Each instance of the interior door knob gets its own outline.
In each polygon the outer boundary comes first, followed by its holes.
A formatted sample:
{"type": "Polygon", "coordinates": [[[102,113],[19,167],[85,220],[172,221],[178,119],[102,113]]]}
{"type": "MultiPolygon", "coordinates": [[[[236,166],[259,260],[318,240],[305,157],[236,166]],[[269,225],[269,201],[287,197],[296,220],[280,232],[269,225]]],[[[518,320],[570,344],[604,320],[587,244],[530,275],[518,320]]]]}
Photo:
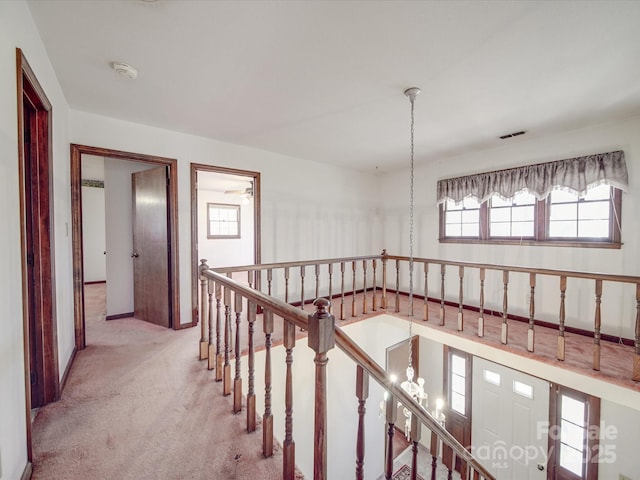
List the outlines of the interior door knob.
{"type": "Polygon", "coordinates": [[[138,258],[139,256],[140,255],[136,252],[135,252],[131,254],[131,257],[134,258],[138,258]]]}
{"type": "Polygon", "coordinates": [[[538,464],[537,467],[539,471],[543,471],[544,469],[544,465],[542,464],[538,464]]]}

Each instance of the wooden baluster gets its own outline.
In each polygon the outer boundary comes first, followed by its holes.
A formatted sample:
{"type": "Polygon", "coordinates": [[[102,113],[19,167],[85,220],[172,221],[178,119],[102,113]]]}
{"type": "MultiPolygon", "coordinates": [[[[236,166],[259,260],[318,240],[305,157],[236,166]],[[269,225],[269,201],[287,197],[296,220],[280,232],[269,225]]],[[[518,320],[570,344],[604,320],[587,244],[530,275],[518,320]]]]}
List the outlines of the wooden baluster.
{"type": "Polygon", "coordinates": [[[333,292],[333,264],[331,263],[329,264],[328,265],[329,285],[329,300],[330,302],[329,311],[332,312],[333,292]]]}
{"type": "Polygon", "coordinates": [[[535,322],[534,318],[535,312],[535,297],[536,277],[536,273],[530,273],[530,284],[529,319],[529,324],[527,346],[528,351],[532,352],[534,351],[535,337],[534,326],[535,322]]]}
{"type": "MultiPolygon", "coordinates": [[[[201,283],[200,302],[200,316],[199,320],[201,325],[201,335],[199,353],[199,359],[203,360],[207,358],[208,350],[207,328],[208,312],[208,301],[207,303],[208,294],[207,279],[201,274],[200,285],[201,283]]],[[[209,269],[205,259],[200,259],[201,264],[199,268],[201,272],[209,269]]]]}
{"type": "Polygon", "coordinates": [[[382,257],[382,265],[383,269],[382,276],[382,308],[385,309],[388,307],[387,294],[387,252],[384,248],[381,255],[382,257]]]}
{"type": "Polygon", "coordinates": [[[319,298],[319,281],[320,265],[316,263],[315,268],[315,299],[319,298]]]}
{"type": "Polygon", "coordinates": [[[424,294],[423,315],[423,319],[425,322],[429,320],[428,307],[428,278],[429,266],[428,262],[423,262],[424,276],[424,294]]]}
{"type": "Polygon", "coordinates": [[[366,314],[368,310],[367,309],[367,261],[365,260],[364,259],[362,263],[363,267],[363,297],[362,314],[366,314]]]}
{"type": "Polygon", "coordinates": [[[558,343],[557,356],[558,360],[565,361],[565,298],[567,286],[567,276],[560,276],[560,299],[559,322],[559,330],[558,343]]]}
{"type": "Polygon", "coordinates": [[[265,408],[262,425],[263,433],[263,457],[268,458],[273,455],[273,417],[271,408],[272,406],[272,395],[271,397],[272,385],[271,348],[272,344],[272,334],[274,329],[273,312],[265,310],[263,314],[263,329],[265,337],[265,408]]]}
{"type": "Polygon", "coordinates": [[[207,354],[208,362],[208,370],[213,370],[215,367],[215,362],[216,358],[215,353],[215,346],[213,338],[214,334],[214,306],[213,299],[214,287],[214,283],[211,279],[208,282],[208,350],[207,354]]]}
{"type": "Polygon", "coordinates": [[[356,453],[356,480],[364,480],[364,475],[365,438],[365,425],[366,403],[369,393],[369,375],[360,365],[356,365],[356,396],[358,400],[358,423],[356,453]]]}
{"type": "Polygon", "coordinates": [[[289,273],[290,275],[289,267],[284,267],[285,287],[285,303],[289,303],[289,273]]]}
{"type": "Polygon", "coordinates": [[[595,318],[594,339],[593,362],[593,369],[597,371],[601,370],[601,347],[600,343],[601,337],[601,308],[602,286],[602,280],[597,278],[595,285],[595,318]]]}
{"type": "Polygon", "coordinates": [[[308,317],[309,322],[308,345],[315,353],[314,361],[315,365],[314,425],[314,480],[327,480],[327,444],[326,440],[327,422],[327,396],[326,367],[329,360],[327,356],[328,351],[335,347],[335,318],[327,310],[330,302],[324,298],[319,298],[314,301],[316,311],[308,317]]]}
{"type": "Polygon", "coordinates": [[[411,480],[417,480],[418,464],[418,445],[420,440],[421,434],[421,425],[416,415],[411,415],[411,429],[412,453],[411,480]]]}
{"type": "Polygon", "coordinates": [[[356,285],[356,262],[352,260],[352,297],[351,316],[354,317],[356,316],[356,294],[357,290],[356,285]]]}
{"type": "Polygon", "coordinates": [[[385,461],[384,470],[385,480],[389,480],[392,478],[393,470],[393,440],[395,428],[394,429],[397,415],[397,409],[396,400],[390,392],[386,392],[385,405],[387,429],[387,434],[385,446],[385,461]]]}
{"type": "Polygon", "coordinates": [[[396,271],[396,275],[395,296],[395,312],[398,313],[400,312],[400,293],[399,272],[400,268],[398,259],[397,258],[395,263],[396,271]]]}
{"type": "Polygon", "coordinates": [[[236,322],[235,341],[235,367],[234,390],[234,396],[233,413],[239,413],[242,409],[242,389],[241,366],[241,357],[240,332],[243,297],[236,292],[234,293],[236,322]]]}
{"type": "Polygon", "coordinates": [[[439,452],[439,439],[436,433],[432,431],[430,442],[430,451],[432,459],[431,468],[431,480],[436,480],[437,464],[439,452]]]}
{"type": "Polygon", "coordinates": [[[249,288],[253,288],[255,275],[255,271],[252,270],[248,270],[247,273],[247,280],[249,288]]]}
{"type": "Polygon", "coordinates": [[[270,268],[268,269],[267,270],[267,287],[268,295],[271,296],[272,294],[272,287],[273,273],[271,268],[270,268]]]}
{"type": "Polygon", "coordinates": [[[295,325],[285,320],[284,322],[283,342],[286,354],[285,358],[286,366],[285,389],[285,438],[283,444],[283,480],[295,480],[295,443],[293,439],[292,432],[293,422],[292,418],[293,408],[293,394],[292,371],[293,356],[292,352],[295,345],[295,325]]]}
{"type": "Polygon", "coordinates": [[[635,346],[634,344],[635,352],[632,379],[637,382],[640,381],[640,282],[636,286],[636,309],[635,332],[635,346]]]}
{"type": "Polygon", "coordinates": [[[485,269],[480,267],[480,296],[479,303],[480,303],[479,307],[478,330],[478,336],[483,338],[484,334],[484,300],[485,300],[484,296],[485,274],[485,269]]]}
{"type": "Polygon", "coordinates": [[[448,470],[448,479],[450,479],[453,470],[455,465],[454,453],[451,447],[443,443],[442,446],[442,462],[448,470]]]}
{"type": "Polygon", "coordinates": [[[503,319],[502,324],[501,339],[501,343],[506,345],[508,342],[508,326],[507,321],[508,299],[508,289],[509,271],[505,270],[503,273],[503,282],[504,288],[503,297],[503,310],[502,317],[503,319]]]}
{"type": "Polygon", "coordinates": [[[341,277],[341,299],[340,318],[341,320],[345,320],[345,283],[344,279],[345,271],[345,263],[344,261],[340,263],[341,277]]]}
{"type": "Polygon", "coordinates": [[[459,298],[458,321],[458,331],[463,331],[464,324],[463,315],[463,289],[464,271],[464,267],[459,266],[459,298]]]}
{"type": "Polygon", "coordinates": [[[446,268],[445,264],[441,264],[441,286],[440,319],[440,326],[445,326],[445,276],[446,268]]]}
{"type": "Polygon", "coordinates": [[[300,307],[303,311],[304,310],[305,300],[304,293],[304,289],[305,269],[305,265],[301,265],[300,267],[301,287],[301,294],[300,307]]]}
{"type": "Polygon", "coordinates": [[[377,260],[373,258],[372,262],[373,276],[373,283],[372,290],[373,294],[372,303],[372,308],[373,312],[378,310],[377,288],[376,284],[377,278],[377,260]]]}
{"type": "Polygon", "coordinates": [[[247,305],[248,337],[248,389],[246,402],[247,406],[247,432],[254,432],[256,429],[256,407],[255,384],[255,362],[254,339],[254,326],[256,318],[256,304],[248,300],[247,305]]]}
{"type": "Polygon", "coordinates": [[[231,376],[230,353],[230,346],[232,330],[231,323],[231,291],[228,287],[224,287],[225,318],[224,347],[224,357],[223,380],[223,395],[228,396],[231,392],[231,376]]]}
{"type": "Polygon", "coordinates": [[[221,351],[221,337],[222,319],[224,318],[224,314],[222,310],[222,284],[216,283],[215,291],[216,301],[216,353],[216,369],[215,378],[216,382],[222,381],[223,377],[223,364],[224,360],[221,351]]]}

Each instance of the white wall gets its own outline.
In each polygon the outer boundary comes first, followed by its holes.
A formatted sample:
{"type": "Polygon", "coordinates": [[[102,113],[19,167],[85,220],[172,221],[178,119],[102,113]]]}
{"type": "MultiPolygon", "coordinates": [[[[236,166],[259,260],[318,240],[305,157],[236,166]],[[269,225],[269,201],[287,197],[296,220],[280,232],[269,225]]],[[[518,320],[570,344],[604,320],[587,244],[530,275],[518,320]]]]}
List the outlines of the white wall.
{"type": "Polygon", "coordinates": [[[600,432],[601,458],[599,465],[598,478],[602,480],[619,479],[618,474],[623,474],[631,480],[640,480],[640,461],[637,448],[640,443],[640,411],[633,409],[606,400],[601,402],[601,428],[600,432]]]}
{"type": "Polygon", "coordinates": [[[82,211],[83,233],[83,265],[84,279],[85,283],[90,282],[106,281],[106,261],[104,252],[106,251],[105,234],[105,188],[82,186],[82,211]]]}
{"type": "Polygon", "coordinates": [[[252,199],[247,205],[242,203],[242,198],[238,195],[228,194],[200,189],[198,189],[198,259],[207,259],[208,264],[211,268],[254,264],[254,203],[252,199]],[[240,227],[241,239],[207,239],[207,203],[233,204],[240,205],[240,227]]]}
{"type": "MultiPolygon", "coordinates": [[[[640,223],[636,221],[640,213],[640,116],[592,127],[540,137],[533,132],[509,141],[501,147],[453,157],[445,157],[433,164],[416,168],[415,248],[414,254],[419,257],[464,261],[630,275],[640,275],[640,223]],[[438,179],[616,150],[624,150],[629,174],[629,192],[622,196],[622,249],[468,244],[447,244],[438,242],[438,208],[436,204],[436,183],[438,179]]],[[[408,255],[408,202],[396,192],[407,188],[409,179],[407,170],[383,176],[384,188],[380,188],[384,244],[390,253],[408,255]]],[[[603,312],[603,332],[633,339],[635,316],[635,291],[633,287],[617,288],[605,282],[602,304],[603,312]]],[[[567,298],[567,325],[592,330],[595,307],[594,282],[568,280],[567,298]]],[[[557,322],[559,307],[558,278],[538,276],[536,292],[536,318],[557,322]]],[[[512,273],[509,284],[509,313],[528,316],[528,275],[512,273]]],[[[488,273],[485,289],[487,307],[502,311],[502,277],[488,273]]],[[[465,282],[465,296],[470,304],[479,297],[478,270],[467,271],[465,282]]],[[[458,287],[457,268],[447,270],[446,297],[457,301],[458,287]]],[[[432,267],[429,275],[430,295],[440,297],[439,268],[432,267]]],[[[421,265],[417,277],[421,276],[421,265]]]]}
{"type": "Polygon", "coordinates": [[[107,281],[106,290],[106,316],[126,314],[134,311],[133,260],[131,256],[133,249],[132,211],[132,173],[157,167],[146,163],[105,158],[105,209],[106,231],[106,277],[107,281]]]}
{"type": "Polygon", "coordinates": [[[190,162],[228,167],[261,172],[262,204],[262,262],[325,258],[379,252],[380,225],[375,208],[376,177],[363,173],[193,136],[77,111],[71,111],[72,142],[132,152],[156,155],[178,159],[179,270],[180,277],[181,323],[191,322],[190,297],[192,267],[190,263],[190,162]]]}
{"type": "Polygon", "coordinates": [[[25,2],[0,2],[0,223],[2,230],[0,237],[0,253],[2,267],[0,271],[0,321],[2,328],[0,339],[0,449],[2,478],[11,479],[20,478],[27,462],[23,340],[22,284],[19,201],[16,75],[16,47],[21,48],[53,107],[53,178],[54,214],[51,227],[55,233],[56,312],[58,321],[57,331],[60,374],[64,372],[74,346],[70,222],[68,106],[25,2]]]}

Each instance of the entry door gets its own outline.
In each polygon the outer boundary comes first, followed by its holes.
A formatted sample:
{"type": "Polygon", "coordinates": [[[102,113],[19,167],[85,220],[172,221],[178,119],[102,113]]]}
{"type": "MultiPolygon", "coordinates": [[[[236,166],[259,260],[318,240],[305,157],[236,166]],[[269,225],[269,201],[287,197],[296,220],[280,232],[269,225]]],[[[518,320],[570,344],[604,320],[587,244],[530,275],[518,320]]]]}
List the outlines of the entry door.
{"type": "MultiPolygon", "coordinates": [[[[444,351],[444,384],[447,406],[445,424],[446,428],[458,442],[468,449],[471,444],[472,410],[471,406],[472,396],[472,356],[468,353],[445,346],[444,351]]],[[[466,478],[466,466],[461,463],[460,459],[456,456],[455,470],[460,472],[462,478],[466,478]]],[[[448,463],[453,451],[449,448],[443,448],[443,462],[448,463]]]]}
{"type": "Polygon", "coordinates": [[[519,480],[546,480],[548,435],[547,431],[549,412],[549,383],[545,381],[477,357],[474,361],[473,384],[473,405],[474,427],[472,434],[473,453],[488,470],[497,478],[519,480]]]}
{"type": "Polygon", "coordinates": [[[134,315],[138,319],[166,327],[171,327],[171,298],[169,285],[170,271],[169,255],[170,249],[170,242],[168,226],[168,182],[167,167],[163,166],[132,174],[133,222],[133,250],[132,254],[134,278],[134,315]]]}

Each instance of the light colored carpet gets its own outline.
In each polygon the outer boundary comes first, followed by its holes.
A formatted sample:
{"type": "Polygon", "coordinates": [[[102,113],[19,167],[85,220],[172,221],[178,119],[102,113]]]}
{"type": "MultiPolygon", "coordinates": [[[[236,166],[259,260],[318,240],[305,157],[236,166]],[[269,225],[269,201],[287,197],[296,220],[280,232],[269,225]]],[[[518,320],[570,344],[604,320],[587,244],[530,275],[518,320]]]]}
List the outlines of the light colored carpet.
{"type": "Polygon", "coordinates": [[[87,316],[87,348],[78,353],[60,400],[39,410],[33,425],[34,465],[33,480],[137,479],[278,479],[282,478],[282,454],[278,447],[274,457],[264,460],[261,449],[262,433],[260,426],[252,435],[245,432],[246,413],[232,415],[232,399],[221,395],[222,384],[214,382],[213,372],[206,369],[205,363],[197,360],[199,329],[173,331],[134,319],[105,321],[101,301],[90,295],[99,295],[99,286],[87,286],[88,307],[98,309],[87,316]]]}

